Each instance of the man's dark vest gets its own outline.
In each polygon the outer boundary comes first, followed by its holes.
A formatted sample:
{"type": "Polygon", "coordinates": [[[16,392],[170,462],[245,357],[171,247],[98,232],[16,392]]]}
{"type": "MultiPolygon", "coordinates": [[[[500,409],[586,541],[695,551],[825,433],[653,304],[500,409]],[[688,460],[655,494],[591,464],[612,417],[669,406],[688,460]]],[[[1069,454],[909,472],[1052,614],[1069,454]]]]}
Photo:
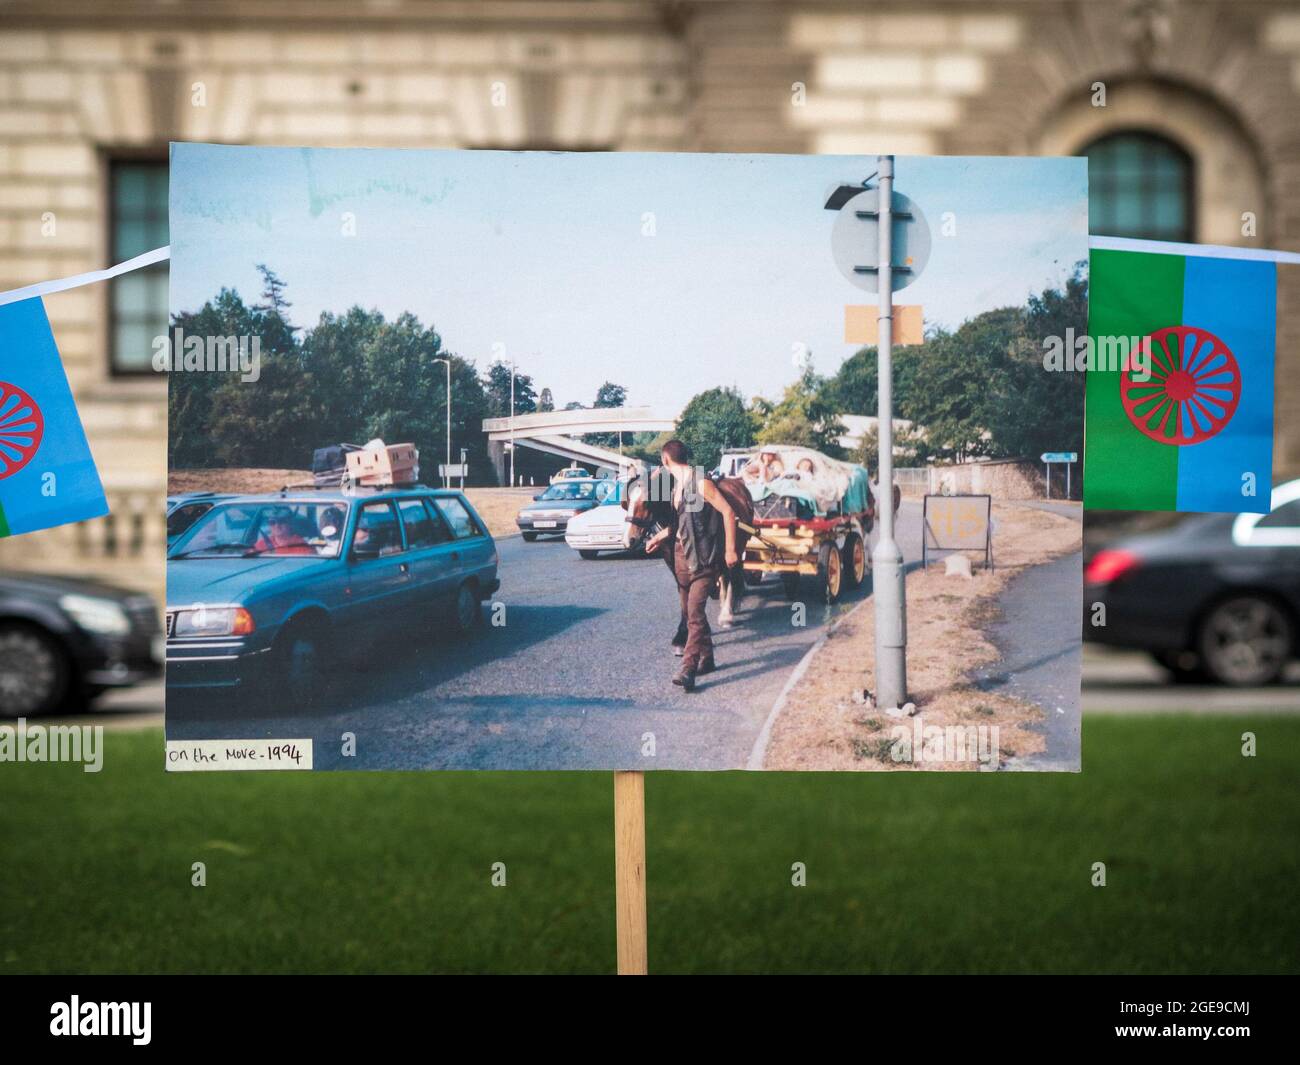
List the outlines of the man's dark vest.
{"type": "Polygon", "coordinates": [[[704,571],[721,571],[725,560],[725,532],[722,516],[716,508],[707,502],[699,491],[696,471],[692,470],[683,488],[680,502],[676,508],[678,523],[678,548],[684,552],[688,570],[693,573],[704,571]]]}

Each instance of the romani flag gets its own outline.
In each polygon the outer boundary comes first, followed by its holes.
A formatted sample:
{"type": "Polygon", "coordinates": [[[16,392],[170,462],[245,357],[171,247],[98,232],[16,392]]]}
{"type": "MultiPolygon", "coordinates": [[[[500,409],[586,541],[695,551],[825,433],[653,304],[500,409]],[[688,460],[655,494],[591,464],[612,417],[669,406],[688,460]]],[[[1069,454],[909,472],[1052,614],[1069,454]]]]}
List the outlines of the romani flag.
{"type": "Polygon", "coordinates": [[[1263,259],[1229,257],[1234,250],[1168,245],[1202,254],[1179,254],[1153,250],[1120,250],[1126,244],[1158,249],[1157,243],[1094,240],[1090,258],[1089,332],[1092,350],[1086,378],[1084,506],[1091,509],[1268,513],[1271,496],[1276,312],[1276,263],[1263,259]]]}
{"type": "Polygon", "coordinates": [[[36,297],[0,304],[0,536],[23,533],[107,514],[109,509],[41,298],[36,297]]]}

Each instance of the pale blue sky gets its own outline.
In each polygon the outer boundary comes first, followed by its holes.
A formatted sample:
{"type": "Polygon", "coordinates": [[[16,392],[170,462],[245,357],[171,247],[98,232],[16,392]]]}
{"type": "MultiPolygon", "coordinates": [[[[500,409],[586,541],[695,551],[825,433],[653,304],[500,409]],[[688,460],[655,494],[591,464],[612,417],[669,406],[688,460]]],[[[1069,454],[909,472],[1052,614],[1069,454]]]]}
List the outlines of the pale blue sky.
{"type": "MultiPolygon", "coordinates": [[[[875,157],[610,153],[588,154],[267,148],[176,144],[171,169],[171,309],[193,311],[225,285],[254,301],[261,288],[254,264],[265,261],[285,280],[294,324],[307,327],[325,310],[341,312],[356,304],[395,316],[407,310],[438,329],[449,349],[485,367],[502,350],[562,405],[572,399],[588,404],[607,378],[628,387],[629,402],[678,405],[714,385],[737,385],[746,396],[775,395],[798,375],[791,356],[797,343],[810,347],[817,370],[830,374],[856,349],[842,340],[844,304],[874,302],[840,275],[829,250],[834,213],[821,208],[833,184],[859,181],[875,170],[875,157]],[[356,236],[343,236],[344,213],[355,215],[356,236]],[[654,215],[655,236],[642,235],[647,214],[654,215]]],[[[922,304],[927,323],[953,327],[983,310],[1023,302],[1030,293],[1065,280],[1074,262],[1087,257],[1086,162],[1081,159],[898,157],[895,186],[921,206],[934,234],[929,266],[895,301],[922,304]],[[955,215],[956,234],[939,233],[944,213],[955,215]]]]}

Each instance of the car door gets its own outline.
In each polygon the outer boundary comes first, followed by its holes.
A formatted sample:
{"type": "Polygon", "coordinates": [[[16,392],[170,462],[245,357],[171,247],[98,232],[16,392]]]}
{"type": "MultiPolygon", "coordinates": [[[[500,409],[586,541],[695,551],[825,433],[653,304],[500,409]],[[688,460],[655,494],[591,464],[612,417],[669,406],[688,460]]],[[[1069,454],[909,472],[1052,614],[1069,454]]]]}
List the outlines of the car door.
{"type": "Polygon", "coordinates": [[[454,559],[460,566],[456,584],[466,577],[473,576],[483,584],[491,580],[492,576],[489,572],[495,553],[494,541],[479,524],[459,496],[454,494],[434,497],[432,501],[436,510],[442,515],[454,538],[455,549],[454,559]]]}
{"type": "Polygon", "coordinates": [[[397,504],[405,535],[410,569],[409,599],[411,607],[417,615],[426,619],[435,617],[456,592],[463,569],[461,551],[450,528],[440,512],[425,497],[407,497],[399,500],[397,504]]]}
{"type": "Polygon", "coordinates": [[[1300,480],[1279,487],[1274,493],[1275,505],[1268,515],[1242,514],[1235,520],[1232,533],[1234,545],[1244,549],[1233,554],[1233,561],[1242,572],[1235,574],[1238,583],[1249,583],[1259,587],[1267,587],[1284,596],[1293,609],[1300,609],[1300,480]]]}
{"type": "Polygon", "coordinates": [[[345,618],[368,629],[360,633],[361,637],[376,635],[404,616],[409,605],[406,598],[410,580],[410,565],[395,507],[390,500],[364,502],[359,509],[347,558],[349,607],[345,618]]]}

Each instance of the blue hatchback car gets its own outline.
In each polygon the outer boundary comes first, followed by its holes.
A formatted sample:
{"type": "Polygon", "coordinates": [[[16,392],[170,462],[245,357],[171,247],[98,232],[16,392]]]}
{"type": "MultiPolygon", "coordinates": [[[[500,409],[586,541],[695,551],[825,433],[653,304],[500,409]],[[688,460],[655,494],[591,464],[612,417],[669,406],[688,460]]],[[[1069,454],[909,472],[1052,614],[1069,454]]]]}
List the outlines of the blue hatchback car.
{"type": "Polygon", "coordinates": [[[497,545],[463,493],[416,486],[378,489],[351,488],[236,496],[218,501],[174,542],[168,553],[166,627],[167,687],[237,686],[273,677],[296,705],[314,701],[323,667],[338,655],[407,634],[450,629],[465,635],[481,622],[481,603],[499,589],[497,545]]]}

